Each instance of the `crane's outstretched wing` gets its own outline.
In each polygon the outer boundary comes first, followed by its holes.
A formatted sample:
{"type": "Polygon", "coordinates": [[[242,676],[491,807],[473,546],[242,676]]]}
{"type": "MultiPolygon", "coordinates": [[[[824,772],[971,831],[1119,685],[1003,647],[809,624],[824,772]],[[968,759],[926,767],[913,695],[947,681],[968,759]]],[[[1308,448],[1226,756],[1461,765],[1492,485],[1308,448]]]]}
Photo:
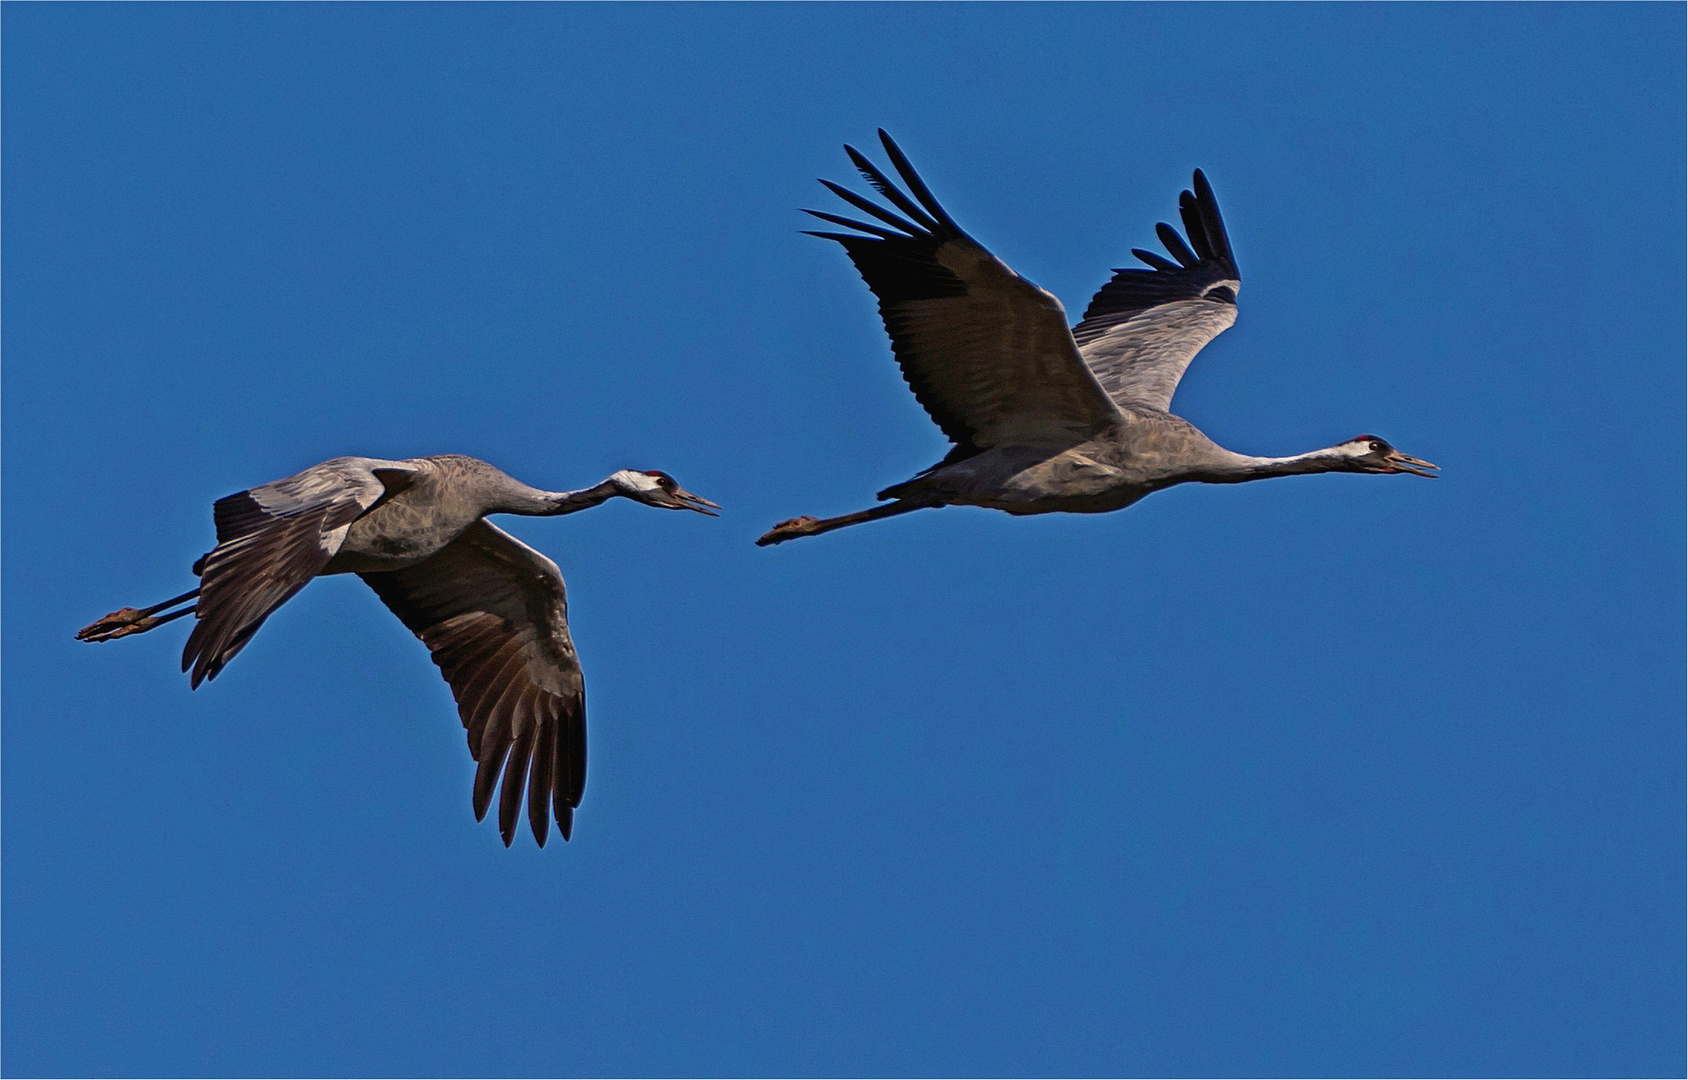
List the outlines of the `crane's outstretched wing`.
{"type": "Polygon", "coordinates": [[[1200,169],[1194,173],[1193,190],[1181,193],[1180,212],[1189,240],[1188,246],[1171,225],[1159,223],[1156,232],[1177,262],[1138,248],[1132,253],[1153,269],[1116,269],[1114,278],[1098,291],[1073,333],[1085,361],[1112,398],[1122,405],[1141,405],[1166,411],[1184,371],[1201,348],[1234,322],[1240,278],[1211,187],[1200,169]]]}
{"type": "Polygon", "coordinates": [[[940,206],[892,139],[881,129],[883,145],[913,200],[851,146],[844,148],[863,175],[902,216],[829,181],[820,181],[841,198],[891,228],[811,209],[806,213],[865,234],[811,232],[842,244],[879,302],[881,315],[906,381],[923,407],[956,446],[952,460],[997,445],[1084,440],[1119,418],[1117,409],[1081,359],[1056,297],[1021,277],[962,231],[940,206]]]}
{"type": "Polygon", "coordinates": [[[477,820],[484,818],[502,767],[499,826],[506,847],[513,841],[525,783],[530,827],[542,847],[548,835],[548,803],[565,841],[571,836],[573,811],[582,800],[586,763],[583,678],[568,628],[565,583],[555,562],[482,519],[432,556],[398,571],[359,574],[390,609],[427,645],[457,701],[477,770],[472,802],[477,820]]]}
{"type": "Polygon", "coordinates": [[[218,545],[198,561],[193,569],[202,579],[196,610],[196,624],[184,648],[182,670],[192,669],[191,686],[216,676],[243,647],[271,613],[318,574],[340,548],[350,524],[385,498],[409,485],[417,466],[398,461],[350,457],[329,460],[289,477],[219,499],[213,506],[218,545]]]}

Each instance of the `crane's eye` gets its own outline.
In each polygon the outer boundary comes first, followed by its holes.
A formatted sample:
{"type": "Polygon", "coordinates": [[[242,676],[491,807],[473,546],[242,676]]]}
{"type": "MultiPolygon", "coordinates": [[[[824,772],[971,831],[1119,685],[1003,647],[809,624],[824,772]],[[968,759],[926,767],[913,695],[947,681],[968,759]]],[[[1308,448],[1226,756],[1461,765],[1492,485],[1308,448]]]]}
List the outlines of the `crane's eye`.
{"type": "Polygon", "coordinates": [[[1369,451],[1380,453],[1384,451],[1384,445],[1379,441],[1374,440],[1369,443],[1369,451]]]}

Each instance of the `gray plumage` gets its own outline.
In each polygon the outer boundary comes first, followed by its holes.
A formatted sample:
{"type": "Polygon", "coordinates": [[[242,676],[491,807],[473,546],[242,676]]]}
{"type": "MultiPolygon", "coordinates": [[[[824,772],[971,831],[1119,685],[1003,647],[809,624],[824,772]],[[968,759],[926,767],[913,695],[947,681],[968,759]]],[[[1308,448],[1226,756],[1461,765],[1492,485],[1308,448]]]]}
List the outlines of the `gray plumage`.
{"type": "Polygon", "coordinates": [[[620,495],[658,507],[711,513],[717,505],[683,490],[665,473],[621,470],[592,488],[552,493],[525,485],[483,461],[460,454],[402,460],[342,457],[216,501],[214,512],[218,544],[194,565],[200,588],[151,608],[116,611],[78,632],[79,640],[102,641],[145,631],[191,613],[197,617],[181,659],[194,687],[215,676],[248,642],[272,612],[317,576],[356,572],[428,648],[455,696],[477,768],[472,803],[477,820],[483,819],[502,770],[499,823],[505,846],[512,842],[525,787],[530,827],[542,847],[553,816],[566,841],[584,787],[586,746],[583,679],[569,629],[565,584],[556,563],[483,519],[494,512],[544,516],[572,513],[620,495]]]}
{"type": "Polygon", "coordinates": [[[1018,275],[957,226],[939,204],[892,139],[880,130],[881,141],[907,193],[856,150],[845,146],[854,165],[894,210],[825,180],[826,187],[882,225],[821,211],[806,212],[855,232],[813,232],[841,244],[876,297],[894,353],[912,392],[955,447],[940,463],[877,496],[889,504],[826,520],[803,516],[780,523],[757,541],[762,546],[932,506],[973,505],[1019,514],[1111,511],[1128,505],[1154,491],[1183,482],[1227,483],[1301,473],[1339,471],[1431,475],[1436,466],[1401,453],[1377,436],[1363,435],[1328,448],[1286,458],[1252,457],[1222,448],[1168,409],[1180,378],[1200,349],[1235,321],[1240,277],[1211,187],[1199,169],[1179,202],[1185,237],[1163,222],[1156,231],[1172,258],[1139,249],[1133,251],[1150,269],[1121,269],[1098,291],[1078,325],[1069,330],[1064,309],[1056,297],[1018,275]]]}

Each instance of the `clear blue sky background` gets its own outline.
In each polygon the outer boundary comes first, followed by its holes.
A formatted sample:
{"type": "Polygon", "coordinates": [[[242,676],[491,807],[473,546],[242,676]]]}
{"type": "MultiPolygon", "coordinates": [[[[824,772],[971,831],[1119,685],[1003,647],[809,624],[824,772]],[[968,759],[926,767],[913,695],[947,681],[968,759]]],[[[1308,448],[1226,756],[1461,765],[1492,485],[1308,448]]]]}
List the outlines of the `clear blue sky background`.
{"type": "Polygon", "coordinates": [[[1680,1074],[1684,1042],[1684,9],[1680,6],[468,6],[6,6],[4,14],[4,1071],[22,1074],[1680,1074]],[[1171,490],[1116,515],[1027,519],[949,508],[762,551],[751,540],[783,516],[856,510],[946,449],[898,377],[868,293],[838,249],[797,232],[878,125],[893,131],[961,224],[1077,312],[1204,167],[1218,191],[1244,275],[1241,321],[1197,360],[1175,406],[1224,444],[1284,455],[1373,431],[1445,467],[1446,478],[1332,476],[1171,490]],[[581,487],[620,467],[661,468],[728,508],[720,521],[618,504],[566,519],[505,523],[563,565],[590,691],[592,768],[573,843],[505,848],[469,811],[470,765],[449,693],[421,647],[356,578],[313,583],[214,684],[193,694],[176,668],[185,627],[95,648],[71,632],[112,607],[174,595],[211,539],[211,500],[332,456],[452,452],[479,455],[538,485],[581,487]]]}

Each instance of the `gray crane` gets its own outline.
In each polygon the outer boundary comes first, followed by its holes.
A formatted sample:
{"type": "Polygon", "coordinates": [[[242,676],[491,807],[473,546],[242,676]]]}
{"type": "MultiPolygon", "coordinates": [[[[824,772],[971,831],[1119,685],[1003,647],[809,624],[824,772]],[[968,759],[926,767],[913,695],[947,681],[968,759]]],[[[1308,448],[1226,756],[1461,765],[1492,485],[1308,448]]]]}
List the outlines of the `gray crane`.
{"type": "Polygon", "coordinates": [[[941,462],[877,495],[886,504],[826,520],[805,516],[782,521],[756,542],[764,546],[929,507],[970,504],[1018,514],[1111,512],[1156,491],[1183,482],[1232,483],[1287,475],[1335,471],[1433,476],[1437,466],[1402,453],[1378,436],[1365,434],[1324,449],[1284,458],[1255,457],[1225,450],[1168,408],[1178,383],[1197,351],[1235,322],[1239,275],[1211,187],[1199,169],[1179,202],[1188,242],[1164,222],[1156,230],[1173,259],[1138,248],[1132,253],[1150,268],[1116,269],[1072,330],[1057,298],[1016,273],[963,231],[942,208],[889,135],[879,130],[885,151],[907,189],[907,194],[852,146],[844,147],[854,165],[896,212],[827,180],[820,183],[879,224],[815,210],[806,213],[856,232],[810,232],[841,244],[875,296],[898,363],[916,398],[954,446],[941,462]]]}
{"type": "Polygon", "coordinates": [[[477,821],[484,818],[502,769],[499,828],[506,847],[513,841],[525,786],[532,835],[543,848],[549,828],[548,805],[566,841],[583,792],[586,758],[583,679],[568,626],[565,584],[556,563],[485,520],[487,514],[560,515],[587,509],[618,495],[660,508],[691,510],[712,516],[718,505],[686,491],[664,472],[618,471],[591,488],[553,493],[527,486],[483,461],[458,454],[401,460],[343,457],[218,500],[213,507],[218,545],[194,564],[200,587],[152,607],[116,611],[77,632],[79,641],[104,641],[150,630],[191,613],[197,618],[181,659],[194,687],[216,676],[277,608],[317,576],[356,572],[431,652],[457,702],[477,771],[471,800],[477,821]]]}

